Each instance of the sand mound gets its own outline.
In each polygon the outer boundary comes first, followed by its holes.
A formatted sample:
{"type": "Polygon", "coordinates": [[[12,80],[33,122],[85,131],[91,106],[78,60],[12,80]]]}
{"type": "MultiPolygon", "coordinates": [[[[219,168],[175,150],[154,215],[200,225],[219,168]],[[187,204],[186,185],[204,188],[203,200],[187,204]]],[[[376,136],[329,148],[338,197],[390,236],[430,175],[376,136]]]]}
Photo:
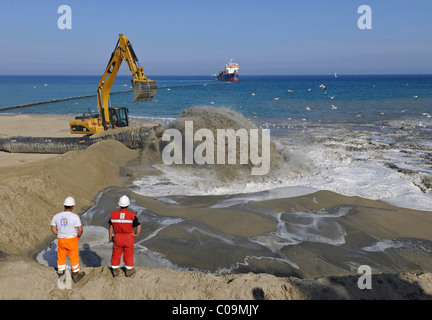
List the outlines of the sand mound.
{"type": "MultiPolygon", "coordinates": [[[[225,108],[217,108],[205,106],[199,106],[186,109],[180,114],[179,118],[168,125],[161,128],[160,131],[171,129],[176,129],[180,131],[182,135],[182,146],[184,153],[182,154],[183,164],[185,163],[185,155],[187,151],[185,148],[186,133],[186,122],[193,122],[193,134],[195,135],[198,130],[203,129],[209,130],[212,134],[214,140],[209,142],[212,144],[213,156],[210,156],[214,164],[196,164],[197,147],[202,146],[208,137],[204,137],[201,141],[193,141],[194,157],[194,164],[188,164],[188,168],[206,167],[206,170],[211,169],[215,171],[215,175],[223,181],[229,181],[259,179],[261,174],[251,174],[251,168],[268,167],[263,164],[264,158],[260,160],[258,164],[252,162],[252,149],[256,145],[251,142],[252,130],[256,130],[258,135],[258,143],[256,146],[257,156],[261,158],[264,154],[268,155],[269,165],[268,171],[263,174],[267,175],[280,168],[287,160],[277,152],[275,144],[270,141],[267,149],[263,142],[262,131],[257,128],[254,124],[239,114],[225,108]],[[225,138],[221,145],[218,141],[218,130],[229,130],[230,128],[234,134],[239,134],[240,130],[245,130],[246,139],[242,140],[238,135],[235,139],[235,158],[234,163],[229,162],[229,138],[225,138]],[[224,154],[222,164],[218,163],[218,155],[221,150],[224,154]],[[242,158],[242,153],[245,157],[247,163],[243,163],[242,158]],[[245,150],[242,147],[242,141],[246,146],[245,150]]],[[[168,142],[161,142],[161,150],[170,143],[168,142]]],[[[207,157],[207,149],[198,154],[207,157]]]]}

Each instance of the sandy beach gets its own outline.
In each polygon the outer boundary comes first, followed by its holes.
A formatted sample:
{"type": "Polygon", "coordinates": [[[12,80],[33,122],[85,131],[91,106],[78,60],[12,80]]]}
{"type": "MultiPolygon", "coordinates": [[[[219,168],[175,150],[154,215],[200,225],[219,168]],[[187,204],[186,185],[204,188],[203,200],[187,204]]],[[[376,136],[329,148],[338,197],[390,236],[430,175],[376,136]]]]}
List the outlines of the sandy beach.
{"type": "MultiPolygon", "coordinates": [[[[121,274],[118,278],[113,278],[107,266],[81,268],[87,274],[79,283],[73,284],[71,289],[58,288],[56,271],[53,267],[41,265],[35,259],[36,254],[48,246],[55,238],[49,227],[52,216],[63,209],[62,204],[66,196],[73,195],[77,203],[74,211],[80,215],[96,204],[95,199],[101,191],[110,187],[121,187],[139,174],[131,169],[130,163],[144,160],[139,150],[129,149],[119,141],[105,140],[96,143],[84,150],[72,151],[62,154],[32,154],[0,152],[0,299],[32,299],[53,300],[59,299],[138,300],[263,300],[390,299],[432,299],[432,270],[431,255],[415,252],[399,253],[395,267],[383,267],[384,272],[372,274],[372,289],[360,289],[358,285],[359,276],[354,265],[351,273],[328,262],[331,256],[343,266],[347,254],[343,246],[337,249],[331,249],[323,245],[293,246],[287,249],[297,260],[298,269],[289,276],[280,276],[263,273],[238,273],[217,276],[209,273],[176,270],[169,268],[155,268],[137,267],[137,273],[130,279],[121,274]],[[322,252],[322,260],[316,259],[317,252],[322,252]]],[[[284,199],[266,200],[252,204],[253,210],[263,209],[277,211],[328,209],[339,206],[349,206],[354,208],[351,213],[335,218],[346,230],[345,240],[352,246],[365,247],[377,241],[396,238],[432,240],[432,212],[401,208],[377,201],[344,196],[328,191],[319,191],[312,194],[284,199]]],[[[148,209],[161,215],[181,217],[192,216],[209,224],[215,229],[234,235],[253,236],[276,229],[278,223],[241,208],[219,210],[220,216],[212,215],[213,211],[200,204],[174,206],[145,197],[137,197],[137,202],[148,209]],[[224,215],[231,216],[233,223],[229,225],[224,224],[224,215]]],[[[50,137],[70,137],[68,125],[72,115],[0,115],[0,138],[19,136],[50,137]]],[[[392,266],[385,258],[378,255],[374,263],[392,266]]],[[[163,230],[172,237],[176,237],[179,231],[174,227],[163,230]]],[[[142,121],[132,120],[131,127],[142,126],[142,121]]],[[[203,198],[203,202],[218,199],[203,198]]]]}

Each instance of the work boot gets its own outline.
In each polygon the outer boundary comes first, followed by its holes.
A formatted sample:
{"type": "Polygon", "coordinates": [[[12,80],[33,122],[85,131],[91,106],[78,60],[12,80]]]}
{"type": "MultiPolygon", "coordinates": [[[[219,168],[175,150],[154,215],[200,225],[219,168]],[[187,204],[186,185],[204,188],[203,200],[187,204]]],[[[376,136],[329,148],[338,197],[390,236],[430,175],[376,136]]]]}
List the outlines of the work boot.
{"type": "Polygon", "coordinates": [[[84,277],[85,273],[83,272],[76,272],[72,273],[72,279],[76,284],[79,281],[84,277]]]}
{"type": "Polygon", "coordinates": [[[65,277],[66,279],[66,274],[64,269],[63,271],[59,272],[58,273],[58,278],[61,280],[59,281],[64,281],[65,277]]]}
{"type": "Polygon", "coordinates": [[[119,269],[121,268],[112,268],[112,273],[113,277],[117,277],[119,274],[120,270],[119,269]]]}
{"type": "Polygon", "coordinates": [[[126,273],[125,271],[126,277],[128,277],[132,276],[135,272],[136,271],[135,268],[131,268],[133,269],[126,269],[126,273]]]}

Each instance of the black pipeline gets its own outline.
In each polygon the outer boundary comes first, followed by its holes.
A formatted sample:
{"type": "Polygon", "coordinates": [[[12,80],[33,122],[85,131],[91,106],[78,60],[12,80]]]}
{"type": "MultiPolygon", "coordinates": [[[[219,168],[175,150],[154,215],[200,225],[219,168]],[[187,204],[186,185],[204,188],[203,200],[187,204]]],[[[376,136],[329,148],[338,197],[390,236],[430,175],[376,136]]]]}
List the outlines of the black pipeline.
{"type": "MultiPolygon", "coordinates": [[[[0,112],[4,111],[11,110],[28,107],[52,103],[64,102],[65,101],[81,99],[86,98],[94,97],[98,96],[95,94],[91,94],[93,95],[86,95],[82,96],[72,97],[61,99],[55,99],[47,101],[29,103],[20,105],[0,108],[0,112]]],[[[170,89],[174,88],[193,87],[199,86],[216,85],[220,85],[224,83],[214,83],[212,84],[203,84],[205,85],[199,84],[184,85],[174,86],[166,86],[160,89],[170,89]]],[[[112,92],[111,95],[113,94],[117,94],[133,92],[133,90],[128,90],[124,91],[112,92]]]]}
{"type": "Polygon", "coordinates": [[[127,127],[114,130],[109,130],[92,136],[88,135],[80,137],[26,137],[22,136],[12,137],[0,138],[0,151],[12,153],[34,153],[61,154],[75,150],[82,150],[101,140],[113,139],[121,142],[129,148],[133,149],[158,148],[155,128],[151,127],[147,127],[133,128],[127,127]]]}

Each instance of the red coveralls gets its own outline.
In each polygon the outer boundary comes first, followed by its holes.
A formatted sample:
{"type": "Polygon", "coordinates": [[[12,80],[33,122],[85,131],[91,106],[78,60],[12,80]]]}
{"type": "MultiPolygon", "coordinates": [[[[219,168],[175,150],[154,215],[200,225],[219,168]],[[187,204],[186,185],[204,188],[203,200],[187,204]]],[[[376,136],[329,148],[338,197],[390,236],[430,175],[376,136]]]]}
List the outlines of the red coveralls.
{"type": "Polygon", "coordinates": [[[113,226],[114,233],[113,240],[113,249],[112,253],[111,264],[113,268],[119,268],[122,254],[123,254],[123,260],[127,269],[133,268],[134,264],[134,256],[133,258],[134,251],[135,237],[131,234],[135,231],[132,229],[140,224],[137,219],[135,213],[130,211],[126,208],[121,209],[116,211],[111,212],[109,223],[113,226]]]}

